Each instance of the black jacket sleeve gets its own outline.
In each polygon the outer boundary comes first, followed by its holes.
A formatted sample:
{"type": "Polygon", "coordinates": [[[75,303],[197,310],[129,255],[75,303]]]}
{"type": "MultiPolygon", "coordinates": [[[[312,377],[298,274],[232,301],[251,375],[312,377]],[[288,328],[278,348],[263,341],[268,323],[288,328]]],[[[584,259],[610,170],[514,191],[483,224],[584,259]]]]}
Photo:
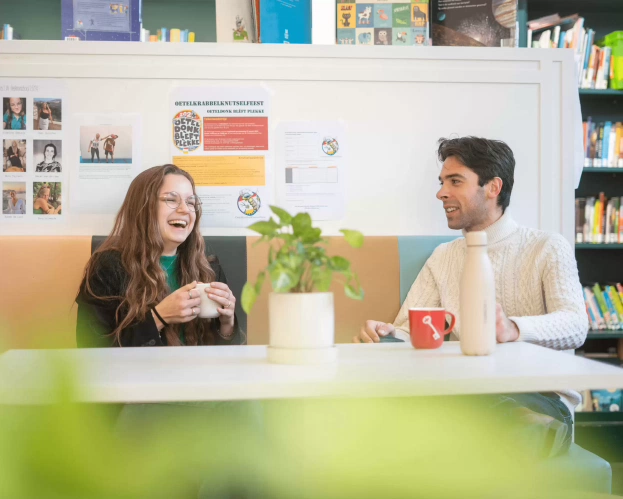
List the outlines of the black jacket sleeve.
{"type": "MultiPolygon", "coordinates": [[[[212,321],[212,326],[215,333],[216,343],[218,345],[243,345],[247,343],[246,332],[242,330],[239,324],[238,319],[236,314],[234,314],[234,333],[231,338],[225,339],[220,336],[219,331],[219,323],[218,319],[212,321]]],[[[221,282],[227,284],[227,280],[224,272],[217,257],[213,256],[210,264],[215,273],[215,281],[221,282]]],[[[241,298],[240,297],[236,297],[237,301],[241,298]]]]}
{"type": "MultiPolygon", "coordinates": [[[[78,305],[78,312],[76,334],[77,347],[108,347],[117,346],[115,337],[110,335],[116,327],[116,311],[120,304],[120,299],[106,300],[94,297],[86,291],[86,284],[83,279],[76,301],[78,305]]],[[[117,252],[111,251],[103,253],[98,257],[90,284],[93,291],[97,296],[122,296],[127,286],[127,274],[121,262],[120,256],[117,252]]],[[[121,333],[120,338],[122,346],[160,346],[164,345],[151,314],[147,314],[145,321],[136,323],[124,329],[121,333]]]]}

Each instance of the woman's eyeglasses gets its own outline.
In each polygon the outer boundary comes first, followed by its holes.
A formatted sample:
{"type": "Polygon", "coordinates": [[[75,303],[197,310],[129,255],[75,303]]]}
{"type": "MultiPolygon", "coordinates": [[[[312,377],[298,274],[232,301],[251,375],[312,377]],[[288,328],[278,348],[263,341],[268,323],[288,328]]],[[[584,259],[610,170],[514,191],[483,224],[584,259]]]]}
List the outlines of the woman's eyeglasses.
{"type": "MultiPolygon", "coordinates": [[[[159,199],[165,202],[169,208],[173,209],[177,209],[180,205],[182,201],[181,196],[175,192],[171,192],[159,197],[159,199]]],[[[193,195],[185,199],[186,205],[190,211],[198,212],[201,208],[201,201],[197,195],[193,195]]]]}

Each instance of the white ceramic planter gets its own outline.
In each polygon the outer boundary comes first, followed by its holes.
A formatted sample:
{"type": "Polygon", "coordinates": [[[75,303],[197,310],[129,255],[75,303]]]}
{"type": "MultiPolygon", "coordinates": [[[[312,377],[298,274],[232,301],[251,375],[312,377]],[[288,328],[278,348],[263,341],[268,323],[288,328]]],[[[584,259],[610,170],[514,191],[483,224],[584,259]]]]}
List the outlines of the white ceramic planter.
{"type": "Polygon", "coordinates": [[[286,364],[313,364],[333,362],[336,358],[337,353],[334,342],[334,330],[335,326],[333,293],[328,292],[320,293],[279,293],[271,292],[269,296],[269,336],[268,359],[272,362],[286,364]]]}

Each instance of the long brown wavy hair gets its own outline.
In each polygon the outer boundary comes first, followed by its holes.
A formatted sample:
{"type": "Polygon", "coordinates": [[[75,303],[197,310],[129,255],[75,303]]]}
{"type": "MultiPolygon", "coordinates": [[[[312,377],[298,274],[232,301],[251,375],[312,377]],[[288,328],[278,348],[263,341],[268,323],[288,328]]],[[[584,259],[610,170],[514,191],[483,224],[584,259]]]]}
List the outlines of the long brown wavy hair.
{"type": "MultiPolygon", "coordinates": [[[[181,175],[188,179],[192,186],[193,193],[196,194],[194,181],[188,173],[171,163],[146,169],[132,181],[109,236],[93,254],[86,266],[83,280],[86,292],[95,298],[108,301],[121,300],[116,312],[116,328],[109,336],[114,336],[115,344],[121,345],[121,331],[132,324],[144,321],[152,306],[156,305],[172,292],[168,287],[166,275],[160,264],[164,246],[158,223],[158,194],[166,175],[181,175]],[[122,264],[128,276],[127,287],[121,296],[98,296],[92,291],[91,280],[96,272],[98,261],[104,253],[112,250],[120,254],[122,264]]],[[[201,214],[199,209],[192,231],[184,242],[177,249],[178,278],[182,285],[195,281],[214,282],[215,274],[205,255],[205,245],[199,229],[201,214]]],[[[214,344],[215,339],[210,320],[197,318],[183,325],[186,345],[214,344]]],[[[180,324],[171,324],[162,330],[168,345],[180,345],[180,324]]]]}

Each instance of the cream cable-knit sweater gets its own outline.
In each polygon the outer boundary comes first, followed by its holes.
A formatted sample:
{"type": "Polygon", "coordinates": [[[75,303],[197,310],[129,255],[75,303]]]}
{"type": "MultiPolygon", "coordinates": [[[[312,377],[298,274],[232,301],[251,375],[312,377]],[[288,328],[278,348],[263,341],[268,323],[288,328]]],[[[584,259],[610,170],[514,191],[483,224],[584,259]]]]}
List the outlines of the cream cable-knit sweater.
{"type": "MultiPolygon", "coordinates": [[[[570,244],[560,235],[518,226],[507,213],[485,230],[488,237],[488,252],[495,275],[496,299],[510,319],[515,322],[520,332],[519,341],[525,341],[558,350],[574,349],[582,345],[587,335],[588,321],[574,254],[570,244]]],[[[466,253],[465,239],[461,238],[438,246],[425,264],[412,286],[394,322],[396,336],[410,342],[408,312],[411,307],[443,307],[456,316],[457,321],[453,336],[460,338],[459,298],[459,284],[466,253]]],[[[578,392],[559,392],[563,399],[572,410],[582,400],[578,392]]]]}

